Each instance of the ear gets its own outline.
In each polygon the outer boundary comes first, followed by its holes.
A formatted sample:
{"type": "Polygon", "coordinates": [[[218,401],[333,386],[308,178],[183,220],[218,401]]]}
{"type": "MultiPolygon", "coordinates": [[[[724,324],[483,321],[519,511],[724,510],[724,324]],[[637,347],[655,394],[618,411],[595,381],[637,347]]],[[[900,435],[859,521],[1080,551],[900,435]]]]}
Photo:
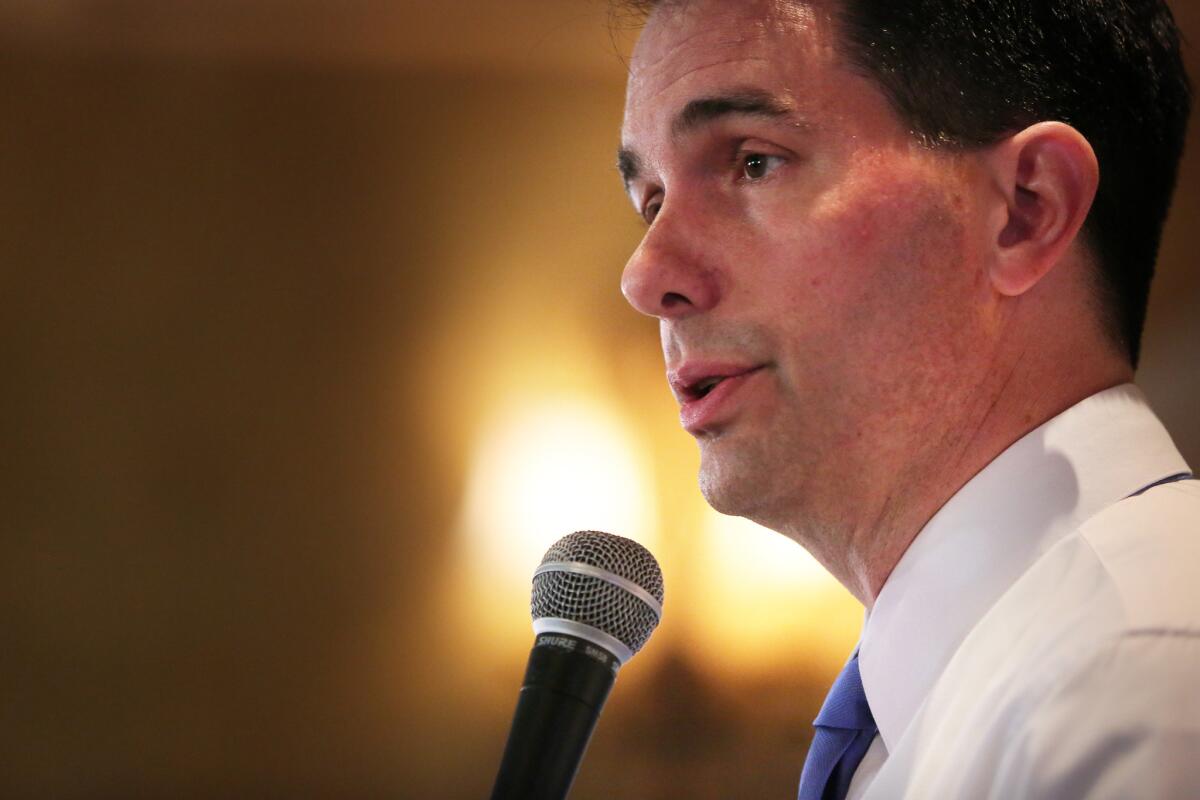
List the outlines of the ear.
{"type": "Polygon", "coordinates": [[[989,275],[993,287],[1003,295],[1018,296],[1032,288],[1063,258],[1084,223],[1100,182],[1098,161],[1090,144],[1075,128],[1060,122],[1042,122],[1025,129],[994,146],[985,155],[985,161],[999,190],[999,199],[1003,206],[995,215],[995,255],[989,275]]]}

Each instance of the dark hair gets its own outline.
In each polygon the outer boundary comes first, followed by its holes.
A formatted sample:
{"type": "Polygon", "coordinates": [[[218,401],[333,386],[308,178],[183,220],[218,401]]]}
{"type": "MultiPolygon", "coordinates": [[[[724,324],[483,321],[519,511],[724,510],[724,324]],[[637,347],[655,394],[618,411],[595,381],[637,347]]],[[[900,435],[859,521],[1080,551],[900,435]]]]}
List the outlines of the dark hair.
{"type": "MultiPolygon", "coordinates": [[[[1103,321],[1113,341],[1137,364],[1150,284],[1183,148],[1190,105],[1190,87],[1180,54],[1180,34],[1165,0],[838,0],[838,17],[847,60],[875,81],[917,137],[931,146],[964,149],[990,144],[1037,121],[1056,120],[1071,124],[1091,142],[1101,166],[1101,184],[1083,231],[1097,262],[1096,288],[1103,321]]],[[[622,5],[643,12],[659,3],[643,0],[622,5]]]]}

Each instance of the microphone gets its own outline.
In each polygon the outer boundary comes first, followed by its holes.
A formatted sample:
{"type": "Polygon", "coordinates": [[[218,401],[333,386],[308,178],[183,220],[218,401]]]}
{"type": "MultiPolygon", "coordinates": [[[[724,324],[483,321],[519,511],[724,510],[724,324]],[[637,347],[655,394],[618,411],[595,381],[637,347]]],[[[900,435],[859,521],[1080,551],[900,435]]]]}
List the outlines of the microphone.
{"type": "Polygon", "coordinates": [[[535,639],[491,800],[561,800],[567,795],[619,668],[643,646],[661,618],[664,589],[660,567],[648,550],[630,539],[595,531],[580,531],[559,539],[546,553],[533,578],[531,609],[535,639]]]}

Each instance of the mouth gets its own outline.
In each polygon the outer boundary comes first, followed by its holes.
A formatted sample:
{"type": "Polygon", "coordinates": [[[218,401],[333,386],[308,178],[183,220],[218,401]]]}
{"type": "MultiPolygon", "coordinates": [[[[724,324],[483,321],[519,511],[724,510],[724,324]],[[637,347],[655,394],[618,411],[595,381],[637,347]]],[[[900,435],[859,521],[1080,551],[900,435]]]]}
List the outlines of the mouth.
{"type": "Polygon", "coordinates": [[[731,379],[738,378],[761,369],[763,365],[751,366],[712,366],[688,364],[668,374],[668,381],[680,405],[705,398],[724,382],[731,379]]]}
{"type": "Polygon", "coordinates": [[[724,376],[718,375],[705,378],[697,382],[683,387],[682,394],[689,400],[693,400],[700,399],[706,396],[729,376],[724,376]]]}
{"type": "Polygon", "coordinates": [[[747,384],[750,378],[767,365],[722,365],[691,363],[668,375],[672,390],[680,406],[681,422],[687,431],[697,433],[719,424],[735,412],[740,403],[736,398],[741,394],[739,389],[747,384]]]}

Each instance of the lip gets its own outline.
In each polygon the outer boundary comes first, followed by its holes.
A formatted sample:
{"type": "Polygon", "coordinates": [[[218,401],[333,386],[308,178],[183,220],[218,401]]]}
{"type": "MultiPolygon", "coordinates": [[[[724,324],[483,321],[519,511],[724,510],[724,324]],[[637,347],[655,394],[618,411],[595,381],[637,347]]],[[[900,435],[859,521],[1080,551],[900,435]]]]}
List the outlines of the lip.
{"type": "Polygon", "coordinates": [[[766,365],[753,365],[730,363],[702,362],[688,362],[668,373],[668,379],[675,396],[680,405],[680,420],[683,428],[694,435],[711,426],[731,410],[736,396],[749,380],[766,365]],[[700,387],[712,379],[720,379],[707,393],[701,394],[700,387]]]}

